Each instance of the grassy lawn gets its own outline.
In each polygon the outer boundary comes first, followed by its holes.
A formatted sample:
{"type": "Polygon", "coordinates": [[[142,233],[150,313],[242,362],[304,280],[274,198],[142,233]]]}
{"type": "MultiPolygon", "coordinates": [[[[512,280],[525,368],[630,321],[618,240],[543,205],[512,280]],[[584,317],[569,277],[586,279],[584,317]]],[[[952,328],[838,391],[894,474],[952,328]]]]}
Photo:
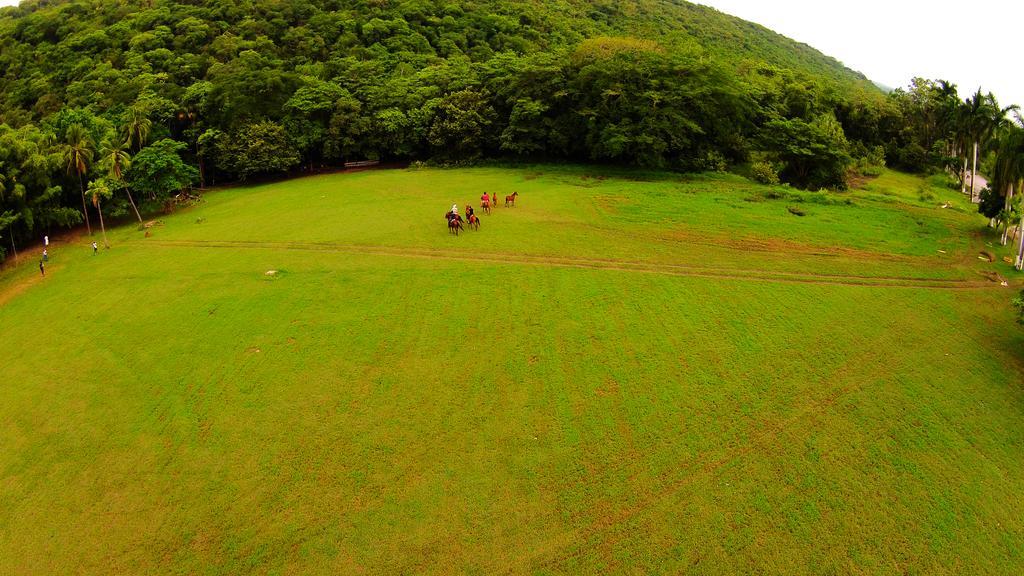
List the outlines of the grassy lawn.
{"type": "Polygon", "coordinates": [[[1000,287],[980,274],[995,271],[1018,284],[1008,265],[981,263],[976,254],[996,237],[956,194],[910,176],[888,173],[861,189],[829,195],[763,187],[726,174],[690,177],[540,165],[523,169],[401,170],[332,175],[216,191],[199,206],[162,219],[149,238],[128,226],[111,231],[112,249],[93,257],[84,240],[55,244],[45,280],[31,264],[0,274],[0,396],[0,573],[238,574],[447,573],[1018,573],[1024,570],[1024,333],[1012,320],[1009,303],[1016,289],[1000,287]],[[463,206],[483,191],[520,192],[518,205],[484,217],[481,231],[450,237],[441,216],[454,201],[463,206]]]}

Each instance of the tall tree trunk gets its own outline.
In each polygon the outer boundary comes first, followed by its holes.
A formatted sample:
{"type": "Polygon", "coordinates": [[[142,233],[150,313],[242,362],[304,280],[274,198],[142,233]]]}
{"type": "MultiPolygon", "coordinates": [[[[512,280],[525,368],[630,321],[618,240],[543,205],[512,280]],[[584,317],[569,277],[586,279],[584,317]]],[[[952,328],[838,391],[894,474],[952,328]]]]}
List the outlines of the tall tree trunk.
{"type": "Polygon", "coordinates": [[[126,185],[125,189],[127,196],[140,224],[142,223],[141,216],[134,201],[129,189],[126,185]]]}
{"type": "Polygon", "coordinates": [[[971,176],[971,199],[973,203],[975,196],[975,178],[977,165],[978,147],[978,143],[979,142],[975,141],[973,147],[973,158],[971,176]]]}
{"type": "Polygon", "coordinates": [[[85,197],[84,184],[81,172],[79,172],[80,188],[83,204],[83,212],[87,226],[88,234],[90,236],[92,236],[91,226],[87,210],[86,195],[85,197]]]}
{"type": "Polygon", "coordinates": [[[105,233],[105,228],[102,213],[101,201],[100,201],[98,195],[96,199],[97,201],[96,203],[97,207],[100,221],[102,234],[105,248],[109,249],[110,246],[105,233]]]}
{"type": "Polygon", "coordinates": [[[11,238],[11,243],[13,254],[14,254],[15,264],[17,264],[18,259],[18,255],[14,241],[13,236],[13,226],[9,227],[9,231],[11,238]]]}
{"type": "MultiPolygon", "coordinates": [[[[1024,263],[1024,232],[1020,236],[1020,242],[1017,256],[1015,266],[1017,270],[1021,270],[1024,263]]],[[[1024,230],[1024,215],[1022,215],[1020,226],[1019,230],[1024,230]]]]}
{"type": "Polygon", "coordinates": [[[961,173],[961,193],[964,194],[966,193],[967,170],[969,159],[965,153],[964,158],[963,167],[961,173]]]}

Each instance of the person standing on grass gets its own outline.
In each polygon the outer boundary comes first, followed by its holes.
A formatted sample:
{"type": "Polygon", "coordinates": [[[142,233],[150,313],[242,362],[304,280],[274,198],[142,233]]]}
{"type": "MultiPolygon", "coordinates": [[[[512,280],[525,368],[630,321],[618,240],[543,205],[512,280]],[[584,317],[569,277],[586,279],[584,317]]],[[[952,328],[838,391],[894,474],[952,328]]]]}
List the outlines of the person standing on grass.
{"type": "Polygon", "coordinates": [[[45,272],[44,263],[42,259],[39,262],[39,269],[41,273],[42,276],[45,277],[45,272]]]}
{"type": "Polygon", "coordinates": [[[98,249],[97,244],[94,240],[92,243],[92,247],[94,252],[94,255],[96,255],[98,249]]]}
{"type": "Polygon", "coordinates": [[[49,240],[48,235],[44,235],[44,247],[48,247],[49,243],[49,240]]]}
{"type": "Polygon", "coordinates": [[[45,247],[44,249],[42,259],[44,262],[48,262],[48,251],[45,247]]]}

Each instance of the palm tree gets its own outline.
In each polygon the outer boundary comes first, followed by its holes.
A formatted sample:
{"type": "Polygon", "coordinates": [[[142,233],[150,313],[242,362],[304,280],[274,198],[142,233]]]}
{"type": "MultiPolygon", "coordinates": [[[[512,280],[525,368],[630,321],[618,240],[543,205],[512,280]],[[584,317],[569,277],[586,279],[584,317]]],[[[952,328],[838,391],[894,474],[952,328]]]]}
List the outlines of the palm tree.
{"type": "Polygon", "coordinates": [[[142,222],[141,216],[134,201],[129,188],[124,181],[124,173],[130,168],[131,162],[131,155],[126,151],[127,143],[118,139],[106,140],[101,147],[101,157],[100,162],[108,171],[109,177],[114,184],[123,188],[126,193],[139,222],[142,222]]]}
{"type": "Polygon", "coordinates": [[[6,211],[0,215],[0,230],[6,229],[10,238],[11,246],[14,258],[16,264],[18,260],[18,254],[14,240],[14,223],[21,217],[10,211],[6,211]]]}
{"type": "Polygon", "coordinates": [[[87,226],[88,234],[92,235],[91,226],[87,209],[83,176],[88,170],[93,158],[94,143],[86,130],[80,124],[73,124],[67,129],[66,138],[65,158],[67,162],[69,174],[73,171],[78,174],[83,205],[83,212],[87,226]]]}
{"type": "MultiPolygon", "coordinates": [[[[979,141],[988,117],[988,112],[986,108],[986,100],[979,87],[976,93],[966,100],[962,118],[962,128],[966,137],[965,145],[973,147],[973,161],[970,174],[970,194],[973,202],[974,196],[974,189],[979,141]]],[[[965,157],[965,174],[968,161],[969,157],[965,157]]],[[[966,187],[966,177],[961,187],[966,187]]]]}
{"type": "Polygon", "coordinates": [[[110,197],[112,193],[104,179],[101,178],[90,182],[89,189],[92,202],[98,211],[105,249],[110,247],[105,233],[105,229],[102,212],[101,202],[101,198],[106,197],[110,197]]]}
{"type": "Polygon", "coordinates": [[[989,93],[984,96],[980,89],[966,101],[963,113],[964,130],[968,137],[968,143],[973,145],[970,186],[971,200],[975,200],[975,178],[977,170],[977,162],[979,150],[987,146],[999,129],[1006,127],[1009,123],[1007,115],[1010,111],[1015,110],[1016,106],[1001,108],[993,94],[989,93]]]}
{"type": "MultiPolygon", "coordinates": [[[[996,192],[1005,196],[1004,209],[998,218],[1006,221],[1004,223],[1008,231],[1010,220],[1017,216],[1020,210],[1015,208],[1014,191],[1021,192],[1024,181],[1024,129],[1015,125],[1009,125],[1000,130],[996,150],[996,158],[993,168],[991,187],[996,192]]],[[[1024,260],[1024,235],[1021,235],[1022,243],[1018,250],[1016,265],[1019,270],[1024,260]]],[[[1024,230],[1024,214],[1020,214],[1022,218],[1018,231],[1024,230]]],[[[1003,233],[1002,242],[1005,246],[1007,239],[1007,232],[1003,233]]]]}
{"type": "Polygon", "coordinates": [[[944,151],[946,156],[950,157],[956,154],[955,148],[956,118],[960,102],[956,85],[944,80],[938,80],[934,87],[936,103],[936,128],[940,138],[946,140],[947,144],[944,151]]]}
{"type": "Polygon", "coordinates": [[[152,123],[142,108],[138,106],[133,106],[128,109],[127,114],[126,121],[123,127],[126,143],[130,149],[134,143],[137,151],[142,148],[148,138],[152,125],[152,123]]]}
{"type": "Polygon", "coordinates": [[[969,155],[967,151],[972,140],[972,132],[971,128],[972,120],[972,111],[969,100],[957,101],[948,112],[948,120],[953,142],[954,154],[958,159],[962,159],[962,163],[958,162],[958,178],[961,184],[961,193],[966,194],[967,171],[969,166],[969,155]]]}
{"type": "Polygon", "coordinates": [[[1015,211],[1011,209],[1005,208],[1000,211],[994,219],[996,223],[997,232],[1001,230],[1001,245],[1006,245],[1008,241],[1009,228],[1014,219],[1015,211]]]}

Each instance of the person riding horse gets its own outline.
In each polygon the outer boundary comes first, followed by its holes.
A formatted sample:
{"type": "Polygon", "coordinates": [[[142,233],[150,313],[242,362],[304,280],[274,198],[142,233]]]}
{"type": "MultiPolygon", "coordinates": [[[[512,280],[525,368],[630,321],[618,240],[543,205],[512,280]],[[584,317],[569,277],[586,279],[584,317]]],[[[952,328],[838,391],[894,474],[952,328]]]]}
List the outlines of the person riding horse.
{"type": "Polygon", "coordinates": [[[463,218],[458,214],[457,205],[453,205],[452,209],[444,215],[450,232],[456,235],[463,229],[462,222],[463,224],[463,218]]]}
{"type": "Polygon", "coordinates": [[[456,204],[453,204],[452,209],[445,214],[446,221],[450,221],[454,220],[461,223],[465,220],[461,217],[458,212],[458,208],[456,204]]]}

